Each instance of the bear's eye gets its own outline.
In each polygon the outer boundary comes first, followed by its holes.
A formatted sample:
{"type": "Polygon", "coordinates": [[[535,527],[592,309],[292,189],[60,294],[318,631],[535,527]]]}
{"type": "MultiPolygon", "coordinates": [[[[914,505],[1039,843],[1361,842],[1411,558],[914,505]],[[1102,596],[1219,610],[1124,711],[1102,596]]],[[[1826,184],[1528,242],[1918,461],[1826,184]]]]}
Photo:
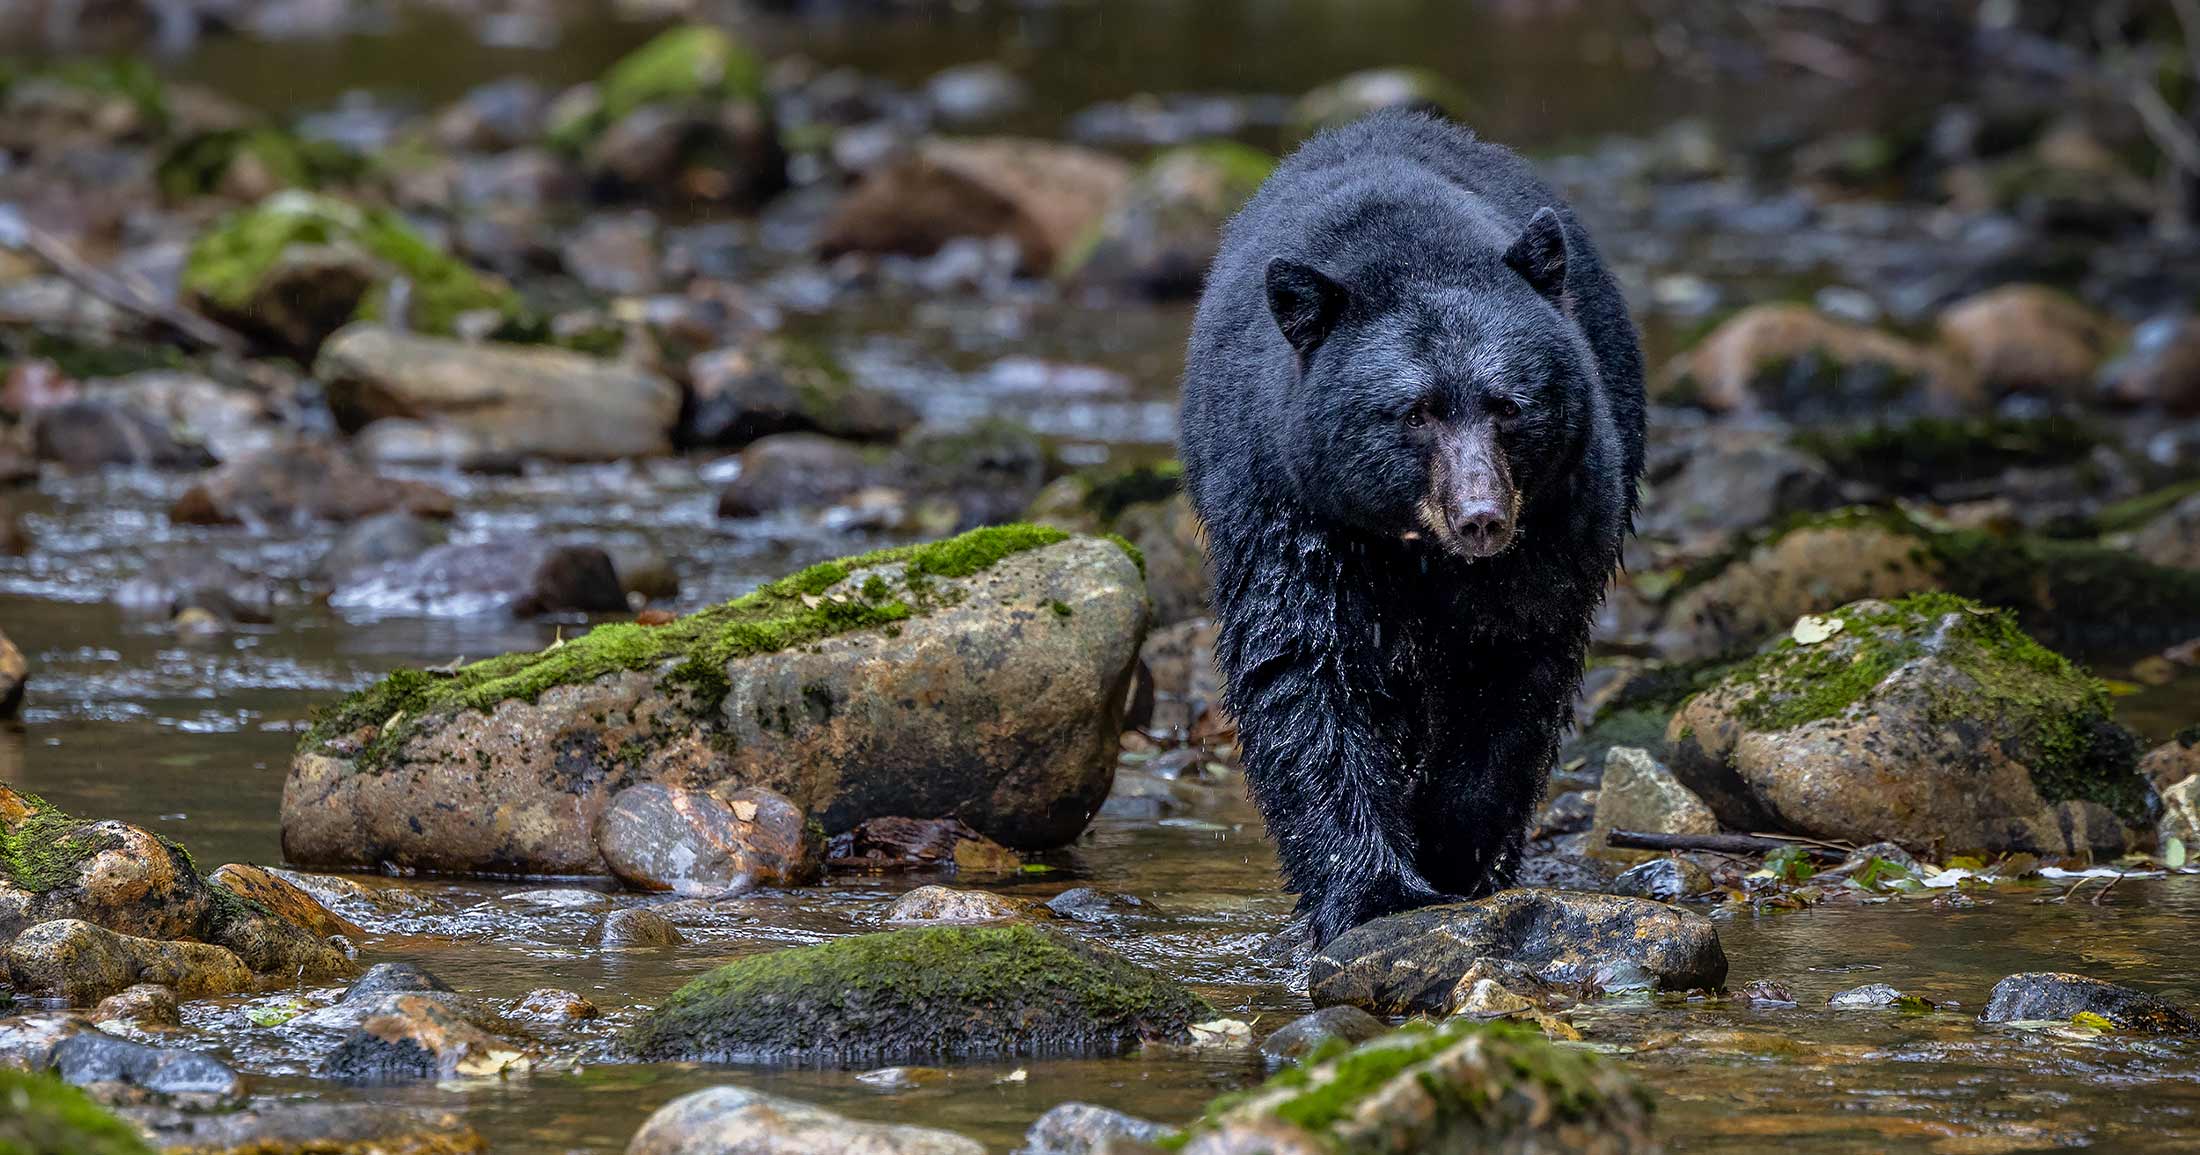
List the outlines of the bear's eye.
{"type": "Polygon", "coordinates": [[[1432,404],[1425,400],[1415,404],[1406,414],[1404,420],[1408,427],[1418,429],[1423,427],[1433,418],[1432,404]]]}
{"type": "Polygon", "coordinates": [[[1499,395],[1489,398],[1488,407],[1493,416],[1501,420],[1510,420],[1518,417],[1521,412],[1521,406],[1514,398],[1499,395]]]}

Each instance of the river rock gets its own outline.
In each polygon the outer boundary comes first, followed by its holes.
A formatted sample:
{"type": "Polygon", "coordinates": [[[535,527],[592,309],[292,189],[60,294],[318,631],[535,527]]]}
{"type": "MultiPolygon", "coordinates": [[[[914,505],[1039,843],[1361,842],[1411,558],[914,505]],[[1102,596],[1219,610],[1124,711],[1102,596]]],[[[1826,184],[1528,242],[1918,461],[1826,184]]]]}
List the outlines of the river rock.
{"type": "Polygon", "coordinates": [[[1293,124],[1302,137],[1325,128],[1339,127],[1376,111],[1391,109],[1419,111],[1472,123],[1473,105],[1462,90],[1434,70],[1399,67],[1385,67],[1354,72],[1309,91],[1300,98],[1293,112],[1293,124]]]}
{"type": "Polygon", "coordinates": [[[607,948],[653,948],[680,945],[685,941],[677,926],[665,917],[650,910],[629,907],[616,909],[605,915],[601,925],[600,941],[607,948]]]}
{"type": "Polygon", "coordinates": [[[588,999],[573,991],[546,987],[533,990],[512,1002],[507,1009],[508,1017],[522,1022],[571,1023],[596,1019],[602,1015],[600,1009],[588,999]]]}
{"type": "Polygon", "coordinates": [[[822,869],[823,841],[799,806],[765,787],[747,787],[720,792],[681,789],[647,781],[621,791],[613,797],[595,826],[596,845],[611,873],[636,890],[672,892],[689,897],[734,895],[762,886],[801,886],[815,881],[822,869]]]}
{"type": "Polygon", "coordinates": [[[102,999],[93,1009],[91,1017],[94,1023],[120,1023],[147,1030],[173,1029],[181,1026],[179,1005],[174,991],[167,987],[153,984],[139,984],[102,999]]]}
{"type": "Polygon", "coordinates": [[[2132,537],[2131,546],[2137,554],[2156,564],[2200,571],[2200,494],[2179,501],[2171,508],[2141,526],[2132,537]]]}
{"type": "Polygon", "coordinates": [[[1641,966],[1663,990],[1717,988],[1728,966],[1715,929],[1704,916],[1647,900],[1555,890],[1511,890],[1473,902],[1432,906],[1375,920],[1345,933],[1317,951],[1309,967],[1309,993],[1317,1005],[1353,1004],[1382,1015],[1441,1011],[1461,978],[1479,957],[1510,960],[1532,967],[1541,978],[1559,983],[1593,979],[1600,968],[1619,963],[1641,966]]]}
{"type": "Polygon", "coordinates": [[[1295,1063],[1334,1040],[1356,1045],[1388,1033],[1391,1029],[1386,1023],[1358,1007],[1346,1005],[1336,1005],[1322,1008],[1296,1019],[1275,1031],[1262,1042],[1261,1052],[1271,1063],[1295,1063]]]}
{"type": "Polygon", "coordinates": [[[1899,989],[1883,982],[1863,985],[1838,992],[1829,997],[1826,1006],[1835,1009],[1879,1009],[1895,1006],[1905,997],[1899,989]]]}
{"type": "Polygon", "coordinates": [[[1075,837],[1109,791],[1123,701],[1146,611],[1135,565],[1113,544],[1026,526],[984,530],[933,545],[904,547],[815,567],[737,600],[657,627],[612,623],[537,655],[517,654],[463,667],[448,676],[406,670],[329,710],[303,743],[284,791],[283,835],[286,858],[304,864],[567,875],[605,872],[594,836],[597,820],[617,792],[642,782],[770,787],[832,830],[881,816],[958,817],[1010,846],[1051,847],[1075,837]]]}
{"type": "Polygon", "coordinates": [[[234,1106],[243,1098],[245,1083],[235,1070],[211,1056],[180,1048],[157,1048],[93,1031],[78,1034],[57,1045],[53,1054],[53,1072],[70,1085],[116,1084],[160,1096],[187,1096],[204,1105],[234,1106]]]}
{"type": "Polygon", "coordinates": [[[912,819],[892,816],[867,820],[832,838],[827,848],[828,865],[836,870],[885,871],[934,868],[983,870],[1016,868],[1022,864],[1015,853],[981,834],[958,818],[912,819]]]}
{"type": "Polygon", "coordinates": [[[221,623],[264,623],[272,620],[274,593],[272,583],[264,577],[247,573],[209,550],[194,550],[152,558],[144,569],[115,589],[114,600],[130,613],[175,620],[190,611],[198,611],[221,623]]]}
{"type": "Polygon", "coordinates": [[[2129,350],[2102,370],[2102,386],[2110,400],[2127,406],[2157,409],[2188,416],[2200,412],[2200,317],[2173,314],[2147,320],[2133,332],[2129,350]]]}
{"type": "Polygon", "coordinates": [[[0,1100],[10,1108],[0,1115],[0,1148],[32,1155],[148,1155],[149,1149],[134,1127],[115,1117],[80,1091],[49,1075],[0,1068],[0,1100]]]}
{"type": "Polygon", "coordinates": [[[42,1011],[0,1018],[0,1072],[29,1070],[42,1071],[50,1067],[52,1054],[58,1045],[77,1034],[97,1030],[97,1024],[79,1011],[42,1011]]]}
{"type": "Polygon", "coordinates": [[[2060,291],[2033,284],[2009,284],[1957,301],[1942,312],[1938,320],[1939,339],[1959,358],[1966,362],[1984,390],[1992,395],[2025,394],[2084,404],[2093,394],[2095,376],[2108,353],[2124,341],[2123,327],[2060,291]]]}
{"type": "Polygon", "coordinates": [[[886,924],[980,923],[1033,918],[1036,909],[1030,904],[1007,896],[982,891],[962,890],[930,884],[902,895],[888,910],[883,919],[886,924]]]}
{"type": "Polygon", "coordinates": [[[313,981],[350,977],[357,967],[317,935],[199,876],[183,850],[129,823],[77,820],[35,799],[0,787],[0,834],[11,848],[5,873],[0,873],[0,941],[15,936],[24,957],[10,962],[33,980],[52,984],[68,977],[69,955],[81,953],[87,972],[63,997],[95,1001],[141,980],[174,984],[160,975],[198,969],[208,976],[180,994],[218,986],[240,991],[228,969],[239,964],[259,973],[313,981]]]}
{"type": "Polygon", "coordinates": [[[2163,814],[2157,829],[2158,841],[2165,842],[2174,837],[2184,843],[2189,856],[2200,849],[2200,777],[2190,777],[2182,780],[2161,791],[2163,814]]]}
{"type": "Polygon", "coordinates": [[[389,210],[359,206],[333,197],[289,190],[216,221],[193,241],[183,270],[182,286],[188,302],[225,323],[307,360],[328,336],[355,318],[386,314],[394,282],[404,282],[405,323],[419,332],[449,334],[469,313],[514,318],[522,311],[519,299],[507,285],[467,267],[389,210]]]}
{"type": "Polygon", "coordinates": [[[492,1076],[525,1069],[531,1056],[530,1044],[496,1036],[469,1018],[459,1003],[420,992],[386,995],[317,1067],[318,1076],[350,1083],[388,1083],[421,1080],[445,1080],[460,1076],[492,1076]]]}
{"type": "Polygon", "coordinates": [[[1758,411],[1804,416],[1881,414],[1890,407],[1915,405],[1920,396],[1930,395],[1943,407],[1969,407],[1981,401],[1975,380],[1945,357],[1889,334],[1835,319],[1801,304],[1767,304],[1748,307],[1724,322],[1669,368],[1659,389],[1667,399],[1722,413],[1758,411]]]}
{"type": "Polygon", "coordinates": [[[1677,471],[1654,481],[1645,495],[1638,523],[1645,534],[1686,540],[1689,535],[1741,531],[1767,525],[1792,514],[1829,509],[1842,503],[1839,484],[1823,460],[1772,438],[1743,437],[1722,429],[1705,443],[1692,448],[1677,471]]]}
{"type": "Polygon", "coordinates": [[[87,1007],[141,982],[169,986],[186,998],[211,997],[250,991],[257,981],[237,955],[222,947],[200,942],[154,940],[122,935],[79,919],[61,919],[38,923],[15,936],[6,953],[8,978],[17,991],[61,999],[71,1006],[87,1007]]]}
{"type": "Polygon", "coordinates": [[[1181,298],[1196,295],[1218,249],[1223,225],[1259,188],[1273,170],[1274,157],[1235,142],[1216,142],[1170,149],[1150,160],[1099,223],[1063,256],[1056,272],[1081,282],[1116,287],[1156,298],[1181,298]]]}
{"type": "Polygon", "coordinates": [[[0,632],[0,719],[14,718],[19,711],[30,674],[28,660],[4,632],[0,632]]]}
{"type": "Polygon", "coordinates": [[[929,1155],[984,1155],[984,1145],[949,1132],[905,1125],[855,1121],[812,1105],[727,1085],[694,1092],[669,1102],[646,1121],[627,1147],[627,1155],[929,1155]]]}
{"type": "Polygon", "coordinates": [[[440,534],[429,521],[401,509],[363,518],[339,531],[329,549],[314,566],[314,579],[335,587],[355,582],[368,573],[399,561],[417,556],[440,542],[440,534]]]}
{"type": "Polygon", "coordinates": [[[1755,643],[1791,624],[1798,616],[1866,598],[1892,598],[1941,587],[1936,567],[1917,539],[1899,527],[1866,522],[1800,526],[1748,551],[1718,574],[1675,595],[1656,641],[1659,653],[1671,660],[1695,660],[1728,653],[1755,643]]]}
{"type": "Polygon", "coordinates": [[[1714,880],[1702,866],[1685,858],[1661,857],[1637,864],[1613,879],[1609,885],[1611,893],[1666,902],[1674,902],[1711,893],[1717,888],[1714,880]]]}
{"type": "Polygon", "coordinates": [[[547,111],[551,143],[580,157],[589,176],[603,192],[660,199],[757,204],[786,185],[786,165],[765,90],[765,64],[752,49],[720,27],[696,24],[670,28],[619,60],[595,82],[563,94],[547,111]]]}
{"type": "Polygon", "coordinates": [[[681,408],[680,390],[670,381],[649,371],[553,347],[470,344],[364,324],[348,328],[329,339],[314,367],[340,424],[355,431],[380,418],[404,418],[457,428],[488,453],[572,461],[611,460],[668,453],[681,408]]]}
{"type": "Polygon", "coordinates": [[[1104,1107],[1078,1102],[1067,1102],[1045,1111],[1027,1130],[1023,1145],[1015,1155],[1103,1155],[1117,1143],[1152,1144],[1170,1134],[1174,1128],[1104,1107]]]}
{"type": "Polygon", "coordinates": [[[1036,925],[927,927],[860,936],[740,959],[686,985],[641,1019],[625,1037],[626,1048],[643,1060],[790,1061],[836,1065],[1030,1055],[1111,1055],[1146,1040],[1186,1042],[1191,1025],[1217,1016],[1200,998],[1101,947],[1036,925]]]}
{"type": "Polygon", "coordinates": [[[1148,590],[1158,622],[1178,622],[1201,617],[1211,612],[1204,553],[1204,531],[1186,499],[1182,495],[1165,500],[1128,506],[1114,521],[1113,532],[1136,547],[1145,559],[1148,590]]]}
{"type": "Polygon", "coordinates": [[[1710,834],[1719,831],[1718,819],[1702,799],[1696,796],[1667,769],[1643,750],[1619,746],[1608,751],[1588,841],[1588,854],[1611,862],[1638,863],[1658,858],[1659,852],[1615,848],[1607,845],[1608,835],[1615,829],[1649,833],[1710,834]]]}
{"type": "Polygon", "coordinates": [[[426,483],[391,479],[370,470],[342,448],[325,444],[302,444],[280,447],[228,463],[206,475],[177,499],[170,509],[171,520],[187,524],[247,524],[300,529],[318,522],[349,522],[399,509],[427,517],[449,517],[454,507],[450,495],[426,483]]]}
{"type": "Polygon", "coordinates": [[[692,389],[680,439],[687,444],[739,447],[776,434],[813,433],[856,442],[892,442],[918,425],[918,414],[910,404],[895,395],[855,383],[841,365],[817,347],[775,337],[709,351],[691,358],[687,367],[692,389]]]}
{"type": "Polygon", "coordinates": [[[217,868],[208,879],[227,888],[233,893],[318,936],[344,935],[357,938],[366,933],[360,926],[331,911],[304,889],[255,865],[231,863],[217,868]]]}
{"type": "Polygon", "coordinates": [[[2150,820],[2151,791],[2137,772],[2137,740],[2114,721],[2107,689],[2025,635],[2009,615],[1949,594],[1925,594],[1890,603],[1866,600],[1799,623],[1794,633],[1683,706],[1669,727],[1673,773],[1707,802],[1729,828],[1779,830],[1856,843],[1887,841],[1954,851],[2121,854],[2123,837],[2115,822],[2089,821],[2087,806],[2108,806],[2132,823],[2150,820]]]}
{"type": "Polygon", "coordinates": [[[1023,274],[1045,275],[1099,222],[1131,183],[1130,166],[1109,154],[1043,140],[1013,138],[933,139],[920,141],[901,157],[868,173],[842,200],[821,227],[819,245],[826,256],[855,252],[931,256],[953,238],[1008,236],[1016,242],[1023,274]]]}
{"type": "Polygon", "coordinates": [[[355,572],[329,596],[329,604],[337,609],[462,617],[496,614],[524,617],[563,613],[619,613],[630,609],[625,589],[610,555],[597,545],[548,542],[529,537],[432,545],[416,555],[355,572]]]}
{"type": "Polygon", "coordinates": [[[202,446],[217,460],[226,461],[271,448],[275,443],[280,413],[268,395],[255,390],[227,385],[195,372],[156,369],[136,372],[109,381],[87,384],[86,396],[112,401],[147,416],[188,446],[202,446]]]}
{"type": "Polygon", "coordinates": [[[2066,1020],[2085,1012],[2105,1018],[2119,1030],[2148,1034],[2200,1034],[2200,1019],[2187,1010],[2158,997],[2082,975],[2052,972],[2031,972],[2012,975],[1997,983],[1980,1018],[1987,1022],[2066,1020]]]}
{"type": "Polygon", "coordinates": [[[38,459],[80,471],[112,466],[173,470],[202,469],[214,461],[202,446],[181,444],[166,426],[131,408],[110,401],[86,398],[39,408],[30,421],[32,450],[38,459]]]}
{"type": "Polygon", "coordinates": [[[785,511],[812,510],[843,502],[890,476],[882,460],[861,446],[819,434],[793,433],[763,437],[741,450],[738,475],[719,493],[717,516],[728,518],[757,517],[785,511]]]}
{"type": "Polygon", "coordinates": [[[1623,1067],[1590,1053],[1555,1046],[1531,1028],[1461,1018],[1439,1025],[1413,1024],[1322,1062],[1280,1073],[1262,1087],[1217,1103],[1195,1124],[1181,1150],[1190,1155],[1311,1155],[1332,1150],[1391,1155],[1441,1151],[1592,1152],[1608,1155],[1657,1150],[1650,1128],[1650,1095],[1623,1067]]]}

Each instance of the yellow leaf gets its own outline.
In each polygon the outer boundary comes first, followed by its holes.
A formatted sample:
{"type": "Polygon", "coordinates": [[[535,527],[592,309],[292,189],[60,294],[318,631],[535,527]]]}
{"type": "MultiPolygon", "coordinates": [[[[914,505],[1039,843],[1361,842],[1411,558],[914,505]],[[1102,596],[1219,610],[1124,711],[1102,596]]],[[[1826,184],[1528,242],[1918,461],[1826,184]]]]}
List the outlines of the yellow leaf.
{"type": "Polygon", "coordinates": [[[1797,620],[1792,629],[1791,636],[1796,644],[1806,646],[1818,644],[1841,632],[1846,627],[1842,619],[1813,615],[1805,615],[1797,620]]]}

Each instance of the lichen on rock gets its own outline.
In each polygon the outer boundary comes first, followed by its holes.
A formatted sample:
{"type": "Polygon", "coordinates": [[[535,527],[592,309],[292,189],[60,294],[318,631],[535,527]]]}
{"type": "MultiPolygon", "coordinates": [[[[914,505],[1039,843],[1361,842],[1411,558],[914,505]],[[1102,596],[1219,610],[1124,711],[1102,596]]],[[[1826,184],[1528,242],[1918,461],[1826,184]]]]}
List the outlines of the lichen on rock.
{"type": "Polygon", "coordinates": [[[1191,1024],[1215,1017],[1200,998],[1097,945],[1032,925],[920,928],[865,935],[740,959],[689,983],[648,1014],[625,1036],[626,1048],[641,1058],[716,1061],[804,1061],[838,1064],[949,1057],[1102,1055],[1116,1053],[1146,1040],[1185,1041],[1191,1024]]]}

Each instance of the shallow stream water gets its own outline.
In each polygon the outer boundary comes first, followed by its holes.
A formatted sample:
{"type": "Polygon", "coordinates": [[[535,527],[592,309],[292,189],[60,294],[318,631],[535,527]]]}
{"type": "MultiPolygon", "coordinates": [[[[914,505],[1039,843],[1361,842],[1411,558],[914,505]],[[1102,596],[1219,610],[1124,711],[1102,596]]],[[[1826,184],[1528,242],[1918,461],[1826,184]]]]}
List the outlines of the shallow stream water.
{"type": "MultiPolygon", "coordinates": [[[[1719,918],[1734,990],[1757,978],[1787,983],[1799,1005],[1757,1009],[1737,1000],[1619,999],[1574,1017],[1589,1044],[1620,1052],[1659,1094],[1662,1133],[1674,1151],[2005,1153],[2079,1146],[2151,1153],[2200,1149],[2200,1043],[2093,1038],[1976,1024],[1992,983],[2015,970],[2071,969],[2200,1004],[2200,876],[2122,883],[2098,905],[2051,884],[2003,888],[1962,902],[1918,899],[1719,918]],[[1876,981],[1952,1006],[1933,1013],[1826,1010],[1827,994],[1876,981]]],[[[280,861],[276,811],[290,752],[311,711],[399,664],[433,664],[540,646],[586,624],[339,614],[315,603],[303,579],[328,537],[172,527],[161,514],[184,480],[117,474],[48,480],[22,506],[39,550],[0,562],[0,621],[37,671],[22,727],[0,729],[0,778],[74,812],[140,823],[187,844],[201,864],[280,861]],[[116,609],[113,591],[162,554],[214,550],[277,582],[275,622],[196,639],[116,609]]],[[[313,1050],[295,1028],[252,1026],[243,999],[194,1005],[191,1043],[226,1053],[279,1094],[404,1102],[460,1110],[502,1152],[619,1152],[648,1112],[684,1091],[730,1080],[816,1102],[853,1116],[947,1126],[1005,1152],[1047,1107],[1080,1099],[1171,1122],[1262,1075],[1257,1057],[1184,1052],[1107,1060],[959,1066],[886,1091],[844,1072],[616,1064],[607,1041],[624,1017],[730,956],[874,928],[894,892],[934,878],[834,878],[826,887],[681,909],[684,948],[606,952],[585,941],[606,904],[653,901],[609,894],[547,906],[526,896],[566,884],[389,879],[422,900],[411,913],[370,920],[362,960],[413,959],[465,992],[507,998],[544,985],[580,991],[608,1013],[561,1049],[582,1066],[499,1082],[353,1091],[304,1078],[313,1050]]],[[[1034,99],[1007,127],[1056,136],[1076,110],[1143,92],[1291,93],[1356,67],[1434,65],[1468,88],[1485,131],[1547,153],[1606,132],[1645,132],[1682,113],[1767,131],[1821,95],[1666,75],[1651,47],[1626,40],[1615,4],[1552,5],[1552,16],[1498,20],[1492,4],[1131,0],[892,18],[855,5],[835,19],[762,18],[752,31],[770,54],[801,53],[912,85],[946,65],[1000,58],[1032,82],[1034,99]]],[[[1151,452],[1173,439],[1173,382],[1188,314],[1182,307],[1112,307],[1102,315],[1060,301],[885,299],[800,319],[832,341],[866,380],[901,391],[942,421],[996,412],[1028,420],[1095,455],[1151,452]],[[1102,365],[1119,376],[1073,396],[999,368],[1015,356],[1102,365]]],[[[1166,784],[1181,805],[1167,817],[1103,817],[1077,845],[1039,858],[1054,870],[1006,888],[1031,898],[1086,884],[1143,898],[1147,913],[1082,930],[1185,982],[1261,1033],[1308,1009],[1287,968],[1261,949],[1288,914],[1267,846],[1236,782],[1166,784]]],[[[654,545],[681,573],[683,609],[720,600],[803,563],[867,544],[788,521],[732,525],[714,519],[711,462],[683,460],[486,478],[436,477],[461,497],[457,536],[539,532],[654,545]]],[[[359,89],[427,110],[501,74],[524,73],[552,86],[590,77],[649,31],[591,11],[572,18],[553,47],[486,47],[458,19],[403,5],[379,28],[320,42],[211,38],[163,67],[266,109],[320,109],[359,89]]],[[[2173,686],[2126,711],[2157,737],[2193,719],[2194,691],[2173,686]]],[[[1929,100],[1929,82],[1855,101],[1858,119],[1929,100]]]]}

